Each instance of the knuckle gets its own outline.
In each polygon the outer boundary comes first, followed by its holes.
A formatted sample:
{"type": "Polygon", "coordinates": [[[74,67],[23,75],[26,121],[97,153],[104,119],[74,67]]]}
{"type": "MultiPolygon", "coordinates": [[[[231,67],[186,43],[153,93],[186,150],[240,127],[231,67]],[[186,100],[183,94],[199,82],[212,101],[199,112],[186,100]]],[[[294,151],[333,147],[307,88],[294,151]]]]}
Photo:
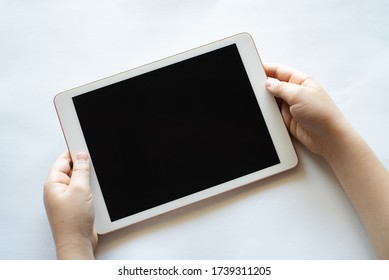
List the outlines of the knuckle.
{"type": "Polygon", "coordinates": [[[87,163],[76,163],[78,164],[74,164],[73,169],[73,173],[76,172],[89,172],[89,164],[87,163]]]}

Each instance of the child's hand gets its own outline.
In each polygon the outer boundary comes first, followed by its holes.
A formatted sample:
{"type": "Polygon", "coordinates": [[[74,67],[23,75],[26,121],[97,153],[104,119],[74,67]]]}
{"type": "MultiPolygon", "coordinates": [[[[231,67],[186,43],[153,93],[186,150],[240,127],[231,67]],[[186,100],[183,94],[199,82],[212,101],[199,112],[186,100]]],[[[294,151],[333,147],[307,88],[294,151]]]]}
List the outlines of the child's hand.
{"type": "Polygon", "coordinates": [[[281,111],[285,122],[290,132],[294,136],[311,151],[324,157],[334,172],[358,213],[365,227],[379,258],[389,259],[389,173],[363,139],[350,125],[324,90],[311,78],[307,75],[284,66],[267,64],[264,68],[269,78],[266,85],[268,91],[281,100],[281,111]]]}
{"type": "Polygon", "coordinates": [[[51,227],[57,251],[57,257],[60,259],[94,259],[93,252],[97,245],[98,237],[94,228],[94,210],[91,190],[90,189],[90,164],[88,155],[85,153],[80,153],[76,155],[74,164],[68,151],[59,156],[53,165],[44,187],[44,201],[47,214],[51,227]]]}
{"type": "Polygon", "coordinates": [[[306,74],[300,72],[284,66],[272,64],[265,64],[264,68],[269,78],[266,84],[268,91],[281,100],[281,111],[285,122],[291,134],[303,144],[311,151],[319,155],[325,156],[328,148],[330,150],[330,140],[337,136],[337,133],[344,130],[348,126],[345,119],[331,99],[318,83],[306,74]]]}

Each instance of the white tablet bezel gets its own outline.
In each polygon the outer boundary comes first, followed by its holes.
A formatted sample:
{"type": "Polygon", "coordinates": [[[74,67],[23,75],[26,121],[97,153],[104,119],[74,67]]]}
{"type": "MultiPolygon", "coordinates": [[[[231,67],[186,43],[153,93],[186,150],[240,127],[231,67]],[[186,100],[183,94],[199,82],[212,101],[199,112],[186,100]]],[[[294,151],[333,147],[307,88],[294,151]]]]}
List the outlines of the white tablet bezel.
{"type": "Polygon", "coordinates": [[[72,97],[133,77],[153,70],[233,44],[236,44],[248,76],[251,83],[276,150],[280,160],[279,164],[267,168],[233,180],[167,203],[118,220],[111,222],[97,178],[93,165],[93,158],[91,158],[91,186],[94,199],[95,213],[95,226],[98,233],[103,234],[178,208],[241,186],[292,168],[297,164],[298,160],[294,148],[274,97],[269,94],[265,88],[266,76],[252,37],[246,33],[241,33],[173,56],[152,63],[69,90],[55,96],[54,103],[72,159],[77,152],[88,150],[72,99],[72,97]]]}

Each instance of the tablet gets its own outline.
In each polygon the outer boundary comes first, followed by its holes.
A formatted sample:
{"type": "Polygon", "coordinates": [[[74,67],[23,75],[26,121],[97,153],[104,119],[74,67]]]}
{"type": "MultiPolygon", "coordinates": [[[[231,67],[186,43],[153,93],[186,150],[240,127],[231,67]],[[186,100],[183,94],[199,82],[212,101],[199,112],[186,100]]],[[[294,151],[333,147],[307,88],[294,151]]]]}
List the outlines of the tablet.
{"type": "Polygon", "coordinates": [[[252,38],[248,33],[241,33],[140,67],[63,92],[55,96],[54,103],[72,159],[77,152],[87,151],[91,159],[91,185],[95,208],[95,225],[98,233],[103,234],[244,185],[289,169],[297,165],[297,156],[275,100],[265,89],[266,76],[252,38]]]}

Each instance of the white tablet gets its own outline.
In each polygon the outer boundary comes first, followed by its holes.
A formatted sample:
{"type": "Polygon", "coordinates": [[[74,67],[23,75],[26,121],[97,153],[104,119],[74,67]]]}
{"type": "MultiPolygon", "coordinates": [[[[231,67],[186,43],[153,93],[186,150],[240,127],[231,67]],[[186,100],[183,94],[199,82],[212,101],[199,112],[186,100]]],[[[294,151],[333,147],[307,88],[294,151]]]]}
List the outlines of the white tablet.
{"type": "Polygon", "coordinates": [[[90,154],[92,166],[91,183],[96,214],[95,225],[98,233],[103,234],[244,185],[294,167],[297,163],[297,157],[275,100],[265,89],[266,76],[252,38],[245,32],[128,71],[63,92],[56,96],[54,102],[63,131],[72,157],[79,151],[85,151],[90,154]]]}

